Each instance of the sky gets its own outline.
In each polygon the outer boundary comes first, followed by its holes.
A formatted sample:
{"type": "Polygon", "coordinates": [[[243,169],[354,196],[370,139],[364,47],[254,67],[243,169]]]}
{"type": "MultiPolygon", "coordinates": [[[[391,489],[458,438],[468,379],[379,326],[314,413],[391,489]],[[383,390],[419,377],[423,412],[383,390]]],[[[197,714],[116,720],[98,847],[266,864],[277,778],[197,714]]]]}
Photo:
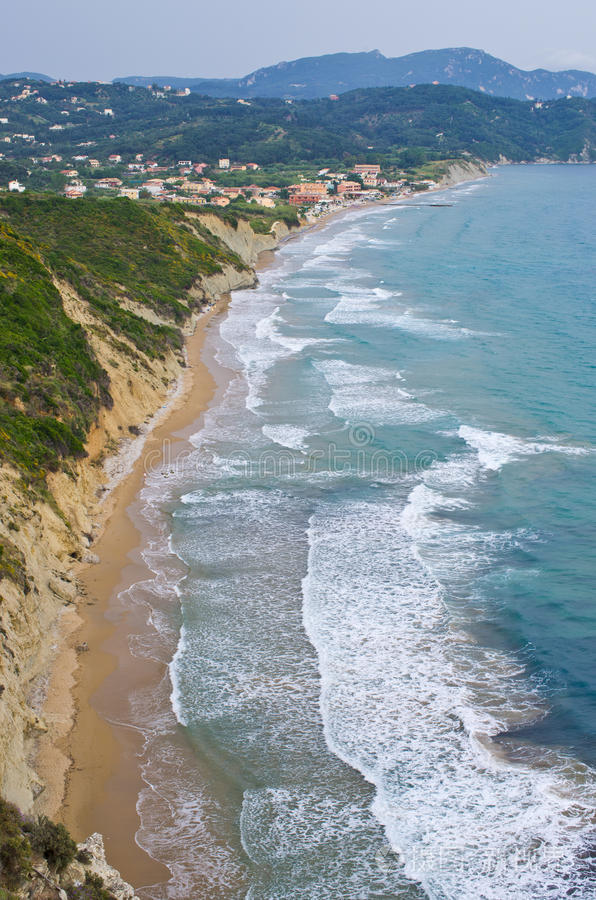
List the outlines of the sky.
{"type": "Polygon", "coordinates": [[[78,0],[30,0],[26,3],[6,3],[0,17],[3,38],[0,56],[0,72],[33,71],[71,80],[106,80],[125,75],[192,75],[206,77],[237,77],[279,61],[340,51],[379,50],[388,57],[431,48],[467,46],[484,50],[522,68],[578,68],[596,71],[596,3],[592,0],[569,0],[564,4],[550,0],[503,0],[490,4],[474,0],[357,0],[174,0],[101,0],[95,3],[78,0]]]}

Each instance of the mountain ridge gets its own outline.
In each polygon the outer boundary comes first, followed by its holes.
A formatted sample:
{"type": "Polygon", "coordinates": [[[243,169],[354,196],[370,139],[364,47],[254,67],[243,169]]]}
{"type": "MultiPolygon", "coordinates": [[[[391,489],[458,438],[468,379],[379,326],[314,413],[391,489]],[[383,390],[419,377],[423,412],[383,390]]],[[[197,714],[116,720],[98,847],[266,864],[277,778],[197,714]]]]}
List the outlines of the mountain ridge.
{"type": "Polygon", "coordinates": [[[167,85],[215,97],[234,97],[246,99],[261,97],[279,97],[287,99],[313,99],[367,87],[399,87],[434,82],[465,87],[491,95],[523,100],[545,100],[573,96],[586,98],[596,96],[596,74],[572,69],[555,72],[545,69],[523,70],[483,51],[467,47],[420,51],[395,58],[386,57],[377,50],[359,53],[337,53],[282,62],[258,69],[241,78],[208,79],[204,78],[164,76],[127,76],[113,79],[114,83],[121,82],[138,86],[167,85]]]}

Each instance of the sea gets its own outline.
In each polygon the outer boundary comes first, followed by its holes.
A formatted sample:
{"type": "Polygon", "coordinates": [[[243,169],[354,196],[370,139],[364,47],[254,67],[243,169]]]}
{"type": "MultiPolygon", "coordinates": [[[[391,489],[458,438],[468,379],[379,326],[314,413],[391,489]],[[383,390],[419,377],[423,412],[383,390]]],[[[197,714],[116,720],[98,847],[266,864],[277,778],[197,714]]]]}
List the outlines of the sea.
{"type": "Polygon", "coordinates": [[[501,166],[481,180],[396,203],[354,209],[283,244],[255,290],[234,292],[229,308],[209,326],[204,353],[219,383],[212,404],[195,428],[191,451],[149,473],[143,493],[143,514],[160,532],[143,553],[154,577],[129,589],[125,602],[146,604],[153,634],[131,636],[131,652],[162,659],[168,672],[158,690],[133,696],[130,716],[145,735],[138,843],[172,871],[169,882],[140,889],[142,898],[248,898],[252,900],[359,900],[363,898],[490,900],[596,898],[596,166],[501,166]]]}

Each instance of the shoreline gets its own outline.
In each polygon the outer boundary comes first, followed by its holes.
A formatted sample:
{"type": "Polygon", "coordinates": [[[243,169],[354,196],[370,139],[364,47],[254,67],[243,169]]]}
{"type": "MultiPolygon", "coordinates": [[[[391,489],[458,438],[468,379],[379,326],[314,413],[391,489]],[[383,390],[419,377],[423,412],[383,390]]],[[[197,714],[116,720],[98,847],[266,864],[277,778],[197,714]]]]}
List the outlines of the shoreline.
{"type": "MultiPolygon", "coordinates": [[[[99,565],[86,564],[78,575],[87,603],[74,613],[79,622],[61,631],[62,646],[52,666],[44,709],[66,707],[61,730],[43,752],[47,760],[63,762],[57,771],[46,763],[43,768],[48,784],[45,792],[54,800],[47,810],[62,821],[78,841],[97,831],[103,835],[107,859],[135,889],[169,880],[171,871],[145,851],[135,840],[141,823],[136,807],[140,791],[147,786],[142,776],[140,762],[145,737],[134,726],[119,724],[118,700],[126,698],[134,687],[158,686],[168,674],[169,664],[131,655],[127,635],[154,632],[145,607],[125,603],[119,596],[133,585],[154,576],[140,553],[152,537],[151,530],[140,518],[140,493],[145,482],[145,460],[150,456],[152,467],[161,464],[165,445],[173,463],[178,455],[196,448],[187,440],[195,431],[220,387],[207,361],[202,358],[206,333],[212,321],[225,314],[232,294],[226,293],[199,317],[194,333],[186,339],[187,366],[161,419],[147,435],[142,452],[111,492],[93,550],[99,558],[99,565]],[[102,712],[97,711],[97,699],[109,677],[122,674],[127,690],[124,698],[101,697],[102,712]],[[74,647],[86,642],[90,650],[78,656],[74,647]]],[[[275,263],[275,249],[261,251],[254,271],[261,271],[275,263]]],[[[283,240],[291,240],[317,224],[304,226],[283,240]]]]}
{"type": "MultiPolygon", "coordinates": [[[[186,341],[188,365],[154,428],[147,434],[141,454],[113,488],[102,517],[100,535],[93,547],[101,562],[97,565],[86,565],[79,575],[87,600],[78,610],[66,613],[61,624],[61,646],[52,667],[44,710],[47,718],[55,717],[51,744],[47,742],[35,765],[48,784],[45,794],[48,814],[58,815],[79,841],[97,830],[104,835],[107,857],[125,879],[138,888],[170,879],[171,871],[141,848],[135,838],[141,822],[137,810],[138,793],[147,785],[142,777],[140,763],[144,738],[134,727],[119,725],[118,698],[102,698],[111,715],[97,711],[97,696],[108,678],[117,674],[126,685],[126,697],[135,687],[158,686],[167,675],[167,664],[131,655],[127,634],[145,633],[151,626],[145,606],[126,605],[119,597],[121,592],[153,575],[140,553],[151,538],[150,529],[139,522],[140,494],[145,479],[144,460],[149,455],[159,465],[165,441],[170,442],[173,459],[191,446],[188,440],[215,396],[218,385],[208,364],[202,357],[206,332],[213,319],[225,312],[230,294],[223,296],[198,319],[195,331],[186,341]],[[74,646],[87,642],[89,651],[79,656],[74,646]]],[[[406,197],[355,203],[336,209],[304,225],[286,241],[312,230],[320,230],[340,216],[380,205],[400,205],[413,197],[406,197]]],[[[255,269],[259,271],[275,262],[275,249],[261,252],[255,269]]],[[[433,193],[453,187],[448,185],[432,189],[433,193]]]]}
{"type": "Polygon", "coordinates": [[[148,626],[145,609],[125,607],[118,594],[152,574],[140,554],[148,536],[134,511],[145,479],[145,460],[150,453],[154,465],[159,463],[167,443],[174,457],[190,447],[185,435],[207,409],[217,385],[201,357],[206,331],[212,319],[225,311],[230,295],[224,295],[198,319],[196,329],[186,344],[188,364],[164,417],[146,437],[141,455],[135,461],[130,472],[115,485],[101,524],[101,533],[93,548],[101,562],[87,566],[78,574],[86,595],[86,605],[78,610],[79,626],[70,630],[53,669],[46,704],[59,705],[69,693],[72,698],[72,727],[65,727],[55,751],[64,757],[67,769],[63,797],[50,778],[50,792],[59,807],[56,811],[78,841],[97,831],[104,835],[107,858],[134,886],[166,880],[172,873],[141,849],[134,838],[140,824],[135,804],[143,783],[138,763],[143,737],[130,728],[116,735],[114,727],[95,709],[94,697],[106,680],[121,667],[122,660],[133,659],[134,680],[155,683],[163,678],[163,666],[150,660],[131,658],[126,635],[148,626]],[[89,650],[77,658],[73,645],[87,643],[89,650]],[[63,673],[67,659],[71,664],[70,678],[63,673]],[[57,678],[62,691],[52,692],[51,687],[57,678]],[[72,673],[72,654],[75,658],[76,671],[72,673]]]}

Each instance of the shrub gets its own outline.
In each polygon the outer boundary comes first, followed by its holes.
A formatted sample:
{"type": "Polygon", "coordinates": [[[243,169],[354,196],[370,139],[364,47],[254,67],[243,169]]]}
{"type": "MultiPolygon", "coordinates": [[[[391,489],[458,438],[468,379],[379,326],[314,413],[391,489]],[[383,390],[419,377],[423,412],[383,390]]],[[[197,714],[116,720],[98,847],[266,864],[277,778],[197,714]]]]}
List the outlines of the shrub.
{"type": "Polygon", "coordinates": [[[77,850],[76,844],[63,824],[53,822],[45,816],[39,816],[37,820],[32,820],[25,823],[24,827],[28,834],[33,850],[43,855],[50,868],[58,872],[62,872],[74,860],[77,850]]]}
{"type": "Polygon", "coordinates": [[[114,895],[104,888],[102,878],[98,875],[87,872],[85,876],[85,881],[83,885],[79,886],[71,885],[66,888],[66,892],[69,900],[115,900],[114,895]]]}
{"type": "MultiPolygon", "coordinates": [[[[16,807],[0,798],[0,883],[9,888],[16,888],[29,873],[31,866],[31,845],[23,833],[23,822],[20,812],[16,807]]],[[[5,896],[9,896],[5,891],[5,896]]]]}

